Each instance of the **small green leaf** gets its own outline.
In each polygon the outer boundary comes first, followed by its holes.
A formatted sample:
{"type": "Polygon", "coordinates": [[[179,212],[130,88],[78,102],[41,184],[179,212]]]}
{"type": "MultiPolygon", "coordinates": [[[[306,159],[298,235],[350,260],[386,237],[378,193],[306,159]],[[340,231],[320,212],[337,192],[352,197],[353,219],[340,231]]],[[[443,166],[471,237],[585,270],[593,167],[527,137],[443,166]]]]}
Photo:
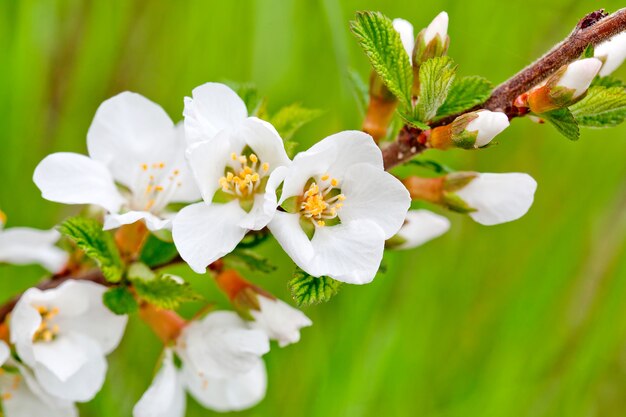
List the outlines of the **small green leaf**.
{"type": "Polygon", "coordinates": [[[449,115],[460,113],[486,101],[492,92],[493,86],[489,80],[479,76],[469,76],[458,78],[453,82],[445,102],[439,108],[437,112],[437,117],[443,117],[449,115]]]}
{"type": "Polygon", "coordinates": [[[95,220],[81,217],[75,217],[65,220],[59,227],[59,231],[76,243],[79,248],[84,251],[86,255],[97,263],[107,281],[112,282],[120,282],[123,272],[123,264],[116,246],[112,237],[110,234],[102,230],[102,225],[95,220]]]}
{"type": "Polygon", "coordinates": [[[336,295],[342,283],[326,276],[318,277],[314,277],[297,267],[293,275],[293,279],[289,281],[289,286],[291,290],[292,296],[298,306],[303,306],[321,303],[327,301],[335,295],[336,295]]]}
{"type": "Polygon", "coordinates": [[[601,87],[597,86],[589,89],[585,97],[581,100],[570,107],[570,110],[580,126],[585,127],[596,128],[613,127],[618,125],[626,119],[626,89],[622,87],[601,87]]]}
{"type": "Polygon", "coordinates": [[[269,122],[274,126],[284,140],[286,141],[290,140],[297,131],[305,125],[319,117],[324,113],[321,110],[304,108],[299,103],[295,103],[282,108],[270,118],[269,122]]]}
{"type": "Polygon", "coordinates": [[[142,249],[140,256],[140,261],[153,268],[170,262],[178,256],[178,252],[173,242],[167,242],[162,240],[151,234],[147,239],[142,249]]]}
{"type": "Polygon", "coordinates": [[[419,99],[415,109],[415,114],[417,119],[423,122],[427,122],[433,119],[445,101],[455,78],[456,66],[451,58],[446,56],[429,59],[420,66],[419,72],[420,90],[419,99]]]}
{"type": "Polygon", "coordinates": [[[407,124],[408,124],[423,131],[431,129],[429,125],[421,121],[416,119],[415,115],[398,110],[398,113],[403,121],[407,124]]]}
{"type": "Polygon", "coordinates": [[[391,20],[379,12],[369,12],[357,12],[355,20],[351,22],[351,29],[367,56],[373,68],[389,89],[398,99],[403,107],[407,109],[411,107],[411,91],[413,80],[412,69],[408,55],[404,48],[399,34],[394,28],[391,20]]]}
{"type": "Polygon", "coordinates": [[[600,87],[608,87],[606,88],[615,87],[619,87],[626,88],[626,84],[620,80],[611,76],[599,77],[598,75],[591,84],[591,87],[597,86],[600,87]]]}
{"type": "Polygon", "coordinates": [[[232,252],[225,258],[227,262],[235,266],[244,267],[251,271],[258,271],[264,273],[270,273],[275,271],[277,267],[269,262],[266,258],[253,251],[246,249],[237,249],[232,252]]]}
{"type": "Polygon", "coordinates": [[[348,78],[352,93],[354,97],[361,116],[364,116],[368,105],[369,97],[368,90],[368,86],[357,71],[351,68],[348,71],[348,78]]]}
{"type": "Polygon", "coordinates": [[[129,289],[125,286],[119,286],[108,289],[103,295],[103,303],[114,313],[118,315],[124,315],[133,313],[138,310],[138,303],[129,289]]]}
{"type": "Polygon", "coordinates": [[[593,44],[588,44],[587,46],[581,55],[580,59],[589,58],[593,58],[594,56],[594,48],[593,44]]]}
{"type": "Polygon", "coordinates": [[[416,166],[430,170],[438,174],[446,174],[454,172],[454,169],[432,160],[424,159],[419,159],[414,159],[407,162],[406,164],[416,166]]]}
{"type": "Polygon", "coordinates": [[[193,301],[203,298],[189,286],[189,284],[170,275],[162,274],[147,280],[134,277],[130,277],[132,283],[138,296],[143,299],[156,306],[165,309],[176,309],[182,302],[193,301]]]}
{"type": "Polygon", "coordinates": [[[563,108],[540,114],[540,117],[551,123],[560,133],[570,140],[578,140],[580,135],[578,125],[576,120],[568,108],[563,108]]]}

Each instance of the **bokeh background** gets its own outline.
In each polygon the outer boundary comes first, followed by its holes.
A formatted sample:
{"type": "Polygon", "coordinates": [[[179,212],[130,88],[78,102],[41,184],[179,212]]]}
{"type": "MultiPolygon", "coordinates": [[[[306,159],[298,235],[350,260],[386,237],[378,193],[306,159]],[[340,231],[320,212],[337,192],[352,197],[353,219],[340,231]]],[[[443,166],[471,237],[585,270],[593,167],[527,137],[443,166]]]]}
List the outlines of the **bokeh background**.
{"type": "MultiPolygon", "coordinates": [[[[540,182],[534,206],[521,221],[485,228],[462,216],[450,214],[454,226],[447,235],[416,250],[386,255],[387,272],[365,287],[345,286],[333,302],[304,309],[316,325],[304,330],[301,343],[280,350],[276,345],[266,358],[270,387],[263,403],[236,416],[426,416],[430,417],[505,416],[624,416],[626,404],[626,127],[584,132],[580,141],[572,144],[548,127],[517,119],[494,147],[477,152],[453,151],[428,155],[455,168],[491,172],[523,171],[532,174],[540,182]]],[[[370,69],[347,26],[356,10],[379,10],[391,17],[403,17],[423,28],[441,9],[450,13],[450,54],[460,66],[460,75],[481,74],[498,84],[562,39],[583,15],[601,6],[613,11],[623,5],[618,1],[565,0],[505,2],[499,0],[394,2],[366,0],[151,1],[3,0],[0,4],[0,206],[9,216],[8,226],[27,225],[46,229],[79,209],[43,201],[31,179],[34,166],[52,151],[84,152],[86,132],[99,102],[121,91],[132,89],[161,104],[175,120],[181,119],[182,98],[200,83],[223,80],[252,81],[268,99],[270,111],[295,102],[327,112],[296,136],[303,148],[331,133],[344,129],[359,129],[361,119],[350,86],[348,71],[352,67],[365,79],[370,69]]],[[[93,402],[81,406],[81,416],[126,417],[149,383],[160,351],[159,342],[144,324],[133,318],[122,346],[111,357],[107,385],[93,402]]],[[[270,276],[257,275],[250,277],[284,299],[290,299],[286,283],[294,266],[273,241],[261,249],[281,268],[270,276]]],[[[0,267],[0,298],[5,299],[35,283],[43,273],[38,267],[0,267]]],[[[180,268],[208,298],[227,308],[226,301],[207,277],[198,277],[180,268]]],[[[188,416],[213,415],[190,401],[188,416]]],[[[191,314],[197,306],[191,305],[183,313],[191,314]]]]}

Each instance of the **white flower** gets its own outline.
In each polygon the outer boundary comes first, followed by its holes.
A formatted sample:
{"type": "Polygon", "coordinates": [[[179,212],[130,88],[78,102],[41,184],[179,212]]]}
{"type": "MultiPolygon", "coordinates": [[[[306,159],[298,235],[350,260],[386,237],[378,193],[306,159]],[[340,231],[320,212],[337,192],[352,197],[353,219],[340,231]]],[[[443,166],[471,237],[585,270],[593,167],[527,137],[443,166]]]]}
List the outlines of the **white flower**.
{"type": "Polygon", "coordinates": [[[415,42],[414,29],[412,24],[406,20],[399,18],[397,18],[392,21],[394,29],[399,33],[403,45],[408,56],[410,61],[412,60],[412,55],[415,42]]]}
{"type": "Polygon", "coordinates": [[[59,272],[66,264],[69,256],[66,252],[55,246],[55,243],[60,239],[60,234],[55,230],[50,230],[46,231],[22,227],[16,227],[8,229],[3,229],[4,223],[2,214],[0,211],[0,263],[5,263],[21,265],[30,264],[40,264],[51,272],[59,272]]]}
{"type": "Polygon", "coordinates": [[[408,211],[404,224],[398,232],[391,240],[398,238],[398,243],[392,246],[393,249],[411,249],[420,246],[425,243],[442,235],[448,231],[450,227],[450,222],[447,218],[426,210],[421,209],[419,210],[412,210],[408,211]]]}
{"type": "Polygon", "coordinates": [[[408,191],[395,177],[384,171],[381,152],[369,135],[356,131],[346,131],[328,137],[294,158],[292,165],[281,173],[284,180],[279,203],[284,211],[278,211],[268,226],[278,241],[298,266],[313,276],[327,275],[340,281],[356,284],[369,283],[374,277],[381,262],[385,240],[394,235],[403,224],[410,202],[408,191]]]}
{"type": "Polygon", "coordinates": [[[609,75],[613,72],[623,63],[626,58],[626,32],[622,32],[606,41],[596,46],[594,50],[594,56],[600,59],[604,62],[599,74],[602,77],[609,75]]]}
{"type": "Polygon", "coordinates": [[[598,58],[586,58],[574,62],[568,65],[567,68],[556,84],[557,87],[562,87],[574,90],[572,99],[576,99],[586,92],[593,79],[598,73],[603,64],[598,58]]]}
{"type": "Polygon", "coordinates": [[[495,136],[496,136],[509,126],[509,121],[507,115],[501,112],[493,112],[485,110],[474,112],[478,116],[473,120],[469,122],[465,128],[466,132],[476,132],[477,135],[475,141],[474,147],[479,148],[485,146],[490,143],[495,136]]]}
{"type": "Polygon", "coordinates": [[[439,37],[439,40],[442,44],[446,42],[448,25],[449,18],[447,13],[444,11],[437,15],[425,30],[424,35],[424,41],[427,46],[431,41],[437,37],[439,37]]]}
{"type": "Polygon", "coordinates": [[[185,122],[186,136],[191,145],[186,153],[204,201],[187,207],[180,211],[173,223],[173,237],[182,258],[198,273],[203,273],[209,264],[232,251],[249,230],[258,230],[266,226],[274,214],[277,204],[275,192],[277,184],[271,174],[290,163],[282,140],[272,125],[254,117],[247,117],[245,103],[231,90],[222,84],[208,83],[193,90],[193,97],[185,100],[185,122]]]}
{"type": "Polygon", "coordinates": [[[505,173],[501,174],[489,173],[480,173],[477,177],[455,193],[472,208],[476,210],[468,214],[477,222],[484,225],[493,225],[515,220],[526,214],[532,204],[537,185],[536,181],[528,174],[520,173],[505,173]]]}
{"type": "Polygon", "coordinates": [[[41,416],[52,417],[78,417],[78,411],[72,402],[62,400],[52,397],[44,392],[28,369],[16,362],[10,359],[10,352],[6,343],[0,340],[0,400],[4,414],[1,415],[8,417],[37,417],[41,416]],[[6,364],[11,366],[14,371],[10,372],[1,367],[6,364]]]}
{"type": "Polygon", "coordinates": [[[105,220],[104,229],[111,229],[143,219],[150,230],[159,230],[171,227],[171,213],[166,212],[166,206],[171,202],[192,202],[198,200],[199,193],[191,177],[184,158],[185,143],[182,127],[176,127],[162,108],[139,94],[125,92],[103,102],[98,109],[87,135],[89,157],[73,153],[55,153],[42,160],[35,170],[34,179],[44,198],[52,201],[69,204],[94,204],[102,207],[109,212],[105,220]]]}
{"type": "Polygon", "coordinates": [[[102,302],[102,297],[107,288],[94,282],[69,280],[57,288],[43,291],[33,287],[24,293],[11,314],[10,325],[11,342],[15,345],[17,353],[25,364],[32,368],[39,383],[47,393],[61,399],[80,402],[89,401],[100,389],[104,381],[107,365],[105,356],[115,349],[121,340],[127,320],[127,316],[118,316],[109,311],[102,302]]]}
{"type": "Polygon", "coordinates": [[[245,322],[232,312],[219,311],[208,314],[205,318],[186,327],[178,339],[175,348],[167,351],[161,369],[155,378],[151,386],[142,397],[133,410],[133,417],[183,417],[185,412],[185,390],[189,392],[198,402],[207,408],[221,412],[243,410],[256,404],[264,397],[266,390],[267,376],[261,356],[269,351],[269,341],[264,332],[248,328],[245,322]],[[182,363],[182,368],[178,370],[174,363],[174,352],[178,355],[182,363]]]}
{"type": "Polygon", "coordinates": [[[259,294],[257,297],[259,304],[260,310],[250,309],[250,313],[254,319],[250,326],[264,331],[272,340],[277,340],[280,347],[300,341],[300,328],[312,326],[312,321],[303,313],[299,310],[278,299],[272,299],[259,294]]]}

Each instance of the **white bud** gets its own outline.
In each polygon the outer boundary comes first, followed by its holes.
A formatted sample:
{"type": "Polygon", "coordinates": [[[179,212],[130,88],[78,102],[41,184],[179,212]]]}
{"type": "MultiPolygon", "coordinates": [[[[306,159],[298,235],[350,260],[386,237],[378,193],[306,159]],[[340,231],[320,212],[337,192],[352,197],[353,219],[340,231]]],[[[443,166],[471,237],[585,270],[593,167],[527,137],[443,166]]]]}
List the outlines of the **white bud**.
{"type": "Polygon", "coordinates": [[[283,347],[289,344],[295,343],[300,340],[300,328],[312,326],[312,321],[303,313],[299,310],[292,307],[282,301],[277,299],[273,300],[262,295],[258,295],[260,310],[250,310],[250,314],[254,317],[255,321],[250,323],[250,327],[262,330],[272,339],[278,341],[279,346],[283,347]]]}
{"type": "Polygon", "coordinates": [[[446,233],[450,227],[450,221],[445,217],[426,210],[410,210],[407,213],[405,222],[397,234],[398,237],[402,238],[403,242],[398,245],[393,247],[393,249],[411,249],[419,246],[446,233]]]}
{"type": "Polygon", "coordinates": [[[447,35],[448,23],[448,14],[444,11],[437,15],[429,25],[426,29],[424,33],[424,41],[426,45],[430,43],[435,37],[439,36],[442,43],[445,43],[447,35]]]}
{"type": "Polygon", "coordinates": [[[524,173],[505,173],[501,174],[489,173],[481,173],[464,187],[455,193],[476,211],[469,213],[473,220],[484,225],[493,225],[515,220],[526,214],[533,202],[537,184],[532,177],[524,173]]]}
{"type": "Polygon", "coordinates": [[[466,127],[467,131],[471,132],[478,131],[474,147],[479,148],[485,146],[490,143],[492,139],[509,126],[509,121],[507,116],[501,112],[493,112],[486,110],[475,112],[479,116],[470,122],[466,127]]]}
{"type": "Polygon", "coordinates": [[[415,41],[413,25],[409,22],[405,20],[400,18],[393,19],[393,27],[400,35],[401,40],[404,47],[411,61],[415,41]]]}
{"type": "Polygon", "coordinates": [[[569,65],[564,73],[558,81],[557,86],[568,88],[574,90],[573,99],[577,98],[586,92],[593,79],[598,73],[603,64],[598,58],[586,58],[574,62],[569,65]]]}
{"type": "Polygon", "coordinates": [[[600,76],[606,76],[610,74],[618,68],[623,63],[626,58],[626,32],[623,32],[596,46],[594,52],[594,56],[604,61],[604,63],[599,73],[600,76]]]}

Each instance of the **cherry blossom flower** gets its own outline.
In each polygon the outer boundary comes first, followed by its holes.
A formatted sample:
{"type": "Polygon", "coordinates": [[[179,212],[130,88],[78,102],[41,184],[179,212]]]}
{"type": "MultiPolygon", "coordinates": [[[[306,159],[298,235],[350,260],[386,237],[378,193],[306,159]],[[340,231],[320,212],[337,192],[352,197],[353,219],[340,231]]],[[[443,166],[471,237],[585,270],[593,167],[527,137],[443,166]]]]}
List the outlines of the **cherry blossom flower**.
{"type": "Polygon", "coordinates": [[[189,392],[204,407],[221,412],[242,410],[257,404],[265,395],[267,380],[266,370],[261,356],[269,351],[269,341],[267,335],[262,331],[249,328],[246,323],[233,312],[219,311],[208,314],[203,320],[193,322],[185,328],[177,340],[174,348],[166,350],[162,366],[152,384],[133,409],[133,417],[184,417],[186,405],[185,391],[189,392]],[[174,360],[174,354],[180,359],[181,366],[177,367],[174,360]]]}
{"type": "Polygon", "coordinates": [[[0,210],[0,263],[4,263],[20,265],[31,264],[39,264],[51,272],[59,272],[66,264],[69,256],[66,252],[55,246],[55,243],[60,239],[60,234],[55,230],[48,230],[46,231],[23,227],[17,227],[4,229],[5,219],[4,215],[0,210]]]}
{"type": "Polygon", "coordinates": [[[419,246],[446,233],[450,227],[450,222],[446,217],[439,215],[427,210],[419,209],[421,210],[412,210],[408,211],[404,224],[395,236],[388,240],[386,246],[390,248],[400,250],[411,249],[419,246]]]}
{"type": "Polygon", "coordinates": [[[182,126],[177,127],[161,107],[136,93],[125,92],[103,102],[98,109],[87,135],[88,156],[63,152],[50,155],[43,159],[35,170],[34,181],[47,200],[68,204],[94,204],[107,210],[104,228],[111,229],[141,220],[153,231],[170,228],[172,213],[168,212],[167,205],[172,202],[191,202],[199,200],[199,193],[191,177],[184,158],[185,143],[182,126]]]}
{"type": "Polygon", "coordinates": [[[121,340],[128,317],[115,315],[103,305],[102,297],[107,287],[88,281],[69,280],[56,288],[42,291],[36,288],[31,288],[23,294],[13,311],[10,320],[10,331],[11,339],[21,360],[32,369],[37,380],[44,391],[53,396],[64,400],[81,402],[88,401],[99,391],[104,381],[107,367],[105,356],[115,349],[121,340]]]}
{"type": "Polygon", "coordinates": [[[51,396],[44,392],[34,377],[28,369],[10,358],[10,351],[5,342],[0,340],[0,401],[4,413],[3,416],[10,417],[35,417],[39,416],[54,417],[78,417],[78,411],[72,402],[58,399],[51,396]],[[2,365],[8,365],[9,369],[4,369],[2,365]]]}
{"type": "Polygon", "coordinates": [[[363,284],[372,281],[381,263],[385,240],[395,235],[402,225],[410,204],[410,197],[403,184],[390,174],[384,171],[381,152],[369,135],[356,131],[345,131],[325,138],[305,152],[298,154],[289,168],[279,174],[284,178],[279,203],[281,207],[268,226],[278,241],[298,266],[313,276],[326,275],[346,283],[363,284]]]}
{"type": "Polygon", "coordinates": [[[600,70],[599,75],[603,77],[609,75],[617,69],[623,63],[626,58],[626,32],[622,32],[608,40],[596,46],[594,50],[594,56],[604,62],[600,70]]]}
{"type": "Polygon", "coordinates": [[[273,216],[277,205],[275,190],[278,185],[271,174],[290,163],[281,138],[272,125],[255,117],[248,117],[244,102],[230,89],[223,84],[207,83],[193,90],[193,97],[185,100],[185,126],[187,139],[190,144],[187,156],[204,201],[186,207],[179,212],[173,224],[173,237],[182,258],[198,273],[203,273],[209,264],[232,251],[249,230],[258,230],[266,226],[273,216]]]}

